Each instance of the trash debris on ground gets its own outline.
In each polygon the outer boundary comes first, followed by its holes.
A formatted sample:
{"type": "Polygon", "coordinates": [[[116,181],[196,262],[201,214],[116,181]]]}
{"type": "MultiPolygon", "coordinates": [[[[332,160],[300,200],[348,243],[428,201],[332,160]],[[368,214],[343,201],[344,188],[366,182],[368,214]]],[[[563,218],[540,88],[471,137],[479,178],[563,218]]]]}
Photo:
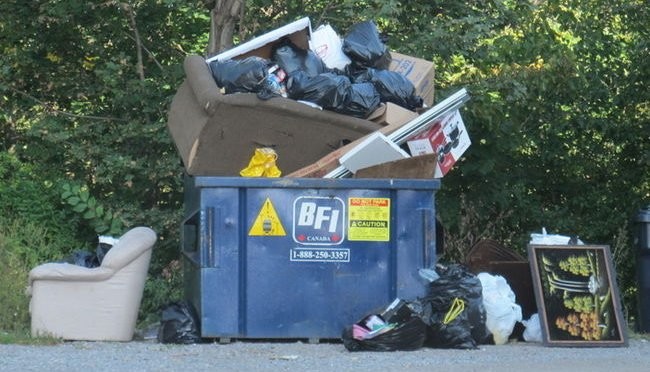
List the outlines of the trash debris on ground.
{"type": "Polygon", "coordinates": [[[189,301],[177,301],[167,304],[162,308],[159,332],[157,338],[160,343],[187,344],[202,343],[200,331],[199,319],[193,306],[189,301]]]}
{"type": "MultiPolygon", "coordinates": [[[[523,318],[526,318],[537,312],[537,306],[534,293],[533,282],[530,269],[530,264],[526,258],[513,250],[506,248],[497,241],[490,239],[482,239],[473,246],[465,257],[465,264],[473,273],[477,274],[484,272],[503,277],[509,285],[514,293],[517,303],[521,308],[523,318]]],[[[520,323],[516,323],[511,335],[512,338],[523,340],[522,335],[525,327],[520,323]]]]}
{"type": "Polygon", "coordinates": [[[482,288],[483,304],[486,311],[486,326],[492,335],[494,344],[501,345],[507,343],[517,322],[522,322],[522,312],[521,308],[516,302],[516,298],[515,294],[510,287],[504,277],[497,275],[493,275],[483,272],[476,275],[481,282],[482,288]]]}
{"type": "Polygon", "coordinates": [[[529,319],[521,321],[525,327],[523,334],[523,339],[528,342],[542,342],[542,337],[541,326],[538,313],[533,313],[529,319]]]}
{"type": "Polygon", "coordinates": [[[370,314],[351,326],[344,329],[342,339],[345,348],[350,351],[405,351],[416,350],[422,347],[426,336],[426,326],[422,320],[409,306],[405,301],[396,298],[385,310],[378,314],[370,314]]]}
{"type": "Polygon", "coordinates": [[[421,312],[423,320],[427,326],[427,337],[425,345],[432,347],[441,348],[476,349],[477,345],[485,343],[488,337],[486,325],[486,314],[483,302],[481,283],[477,276],[468,271],[463,265],[453,264],[446,266],[438,264],[436,270],[440,277],[429,284],[427,295],[418,300],[422,308],[421,312]]]}

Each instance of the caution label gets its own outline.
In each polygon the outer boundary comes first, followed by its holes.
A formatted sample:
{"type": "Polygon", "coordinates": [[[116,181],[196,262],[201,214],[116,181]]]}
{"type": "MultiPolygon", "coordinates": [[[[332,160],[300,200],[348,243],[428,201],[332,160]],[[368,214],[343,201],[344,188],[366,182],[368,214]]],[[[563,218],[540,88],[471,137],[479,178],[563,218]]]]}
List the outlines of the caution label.
{"type": "Polygon", "coordinates": [[[390,198],[348,198],[348,240],[355,241],[389,241],[390,237],[390,198]]]}
{"type": "Polygon", "coordinates": [[[249,236],[286,236],[286,232],[270,199],[267,197],[249,231],[249,236]]]}

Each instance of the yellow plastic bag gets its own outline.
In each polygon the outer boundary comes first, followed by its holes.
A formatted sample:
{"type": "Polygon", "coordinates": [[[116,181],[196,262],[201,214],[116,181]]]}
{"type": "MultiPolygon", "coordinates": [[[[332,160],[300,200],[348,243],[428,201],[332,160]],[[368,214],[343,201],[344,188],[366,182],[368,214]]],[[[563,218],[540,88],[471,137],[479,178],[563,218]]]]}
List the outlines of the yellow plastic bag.
{"type": "Polygon", "coordinates": [[[240,171],[240,175],[244,177],[279,177],[281,173],[280,169],[276,166],[277,154],[272,148],[257,148],[247,167],[240,171]]]}

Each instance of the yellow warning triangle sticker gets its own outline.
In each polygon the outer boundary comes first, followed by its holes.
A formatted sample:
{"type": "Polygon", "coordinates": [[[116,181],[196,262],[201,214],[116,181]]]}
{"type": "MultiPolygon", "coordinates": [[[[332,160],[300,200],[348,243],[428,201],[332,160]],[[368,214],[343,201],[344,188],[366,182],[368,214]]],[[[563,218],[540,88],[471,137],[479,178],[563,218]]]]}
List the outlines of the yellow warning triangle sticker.
{"type": "Polygon", "coordinates": [[[286,233],[274,207],[269,198],[266,199],[257,216],[249,232],[248,236],[286,236],[286,233]]]}

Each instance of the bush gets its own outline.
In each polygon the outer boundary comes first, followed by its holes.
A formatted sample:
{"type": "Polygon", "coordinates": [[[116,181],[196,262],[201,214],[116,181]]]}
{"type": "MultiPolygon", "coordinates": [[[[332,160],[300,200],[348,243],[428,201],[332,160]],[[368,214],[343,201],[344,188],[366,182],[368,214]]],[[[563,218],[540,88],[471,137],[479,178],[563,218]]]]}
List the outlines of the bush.
{"type": "Polygon", "coordinates": [[[11,221],[0,218],[0,267],[3,267],[0,271],[0,331],[23,332],[30,328],[29,299],[26,290],[28,283],[28,274],[31,269],[41,263],[50,261],[59,257],[62,249],[50,241],[48,229],[24,220],[17,220],[11,221]]]}

